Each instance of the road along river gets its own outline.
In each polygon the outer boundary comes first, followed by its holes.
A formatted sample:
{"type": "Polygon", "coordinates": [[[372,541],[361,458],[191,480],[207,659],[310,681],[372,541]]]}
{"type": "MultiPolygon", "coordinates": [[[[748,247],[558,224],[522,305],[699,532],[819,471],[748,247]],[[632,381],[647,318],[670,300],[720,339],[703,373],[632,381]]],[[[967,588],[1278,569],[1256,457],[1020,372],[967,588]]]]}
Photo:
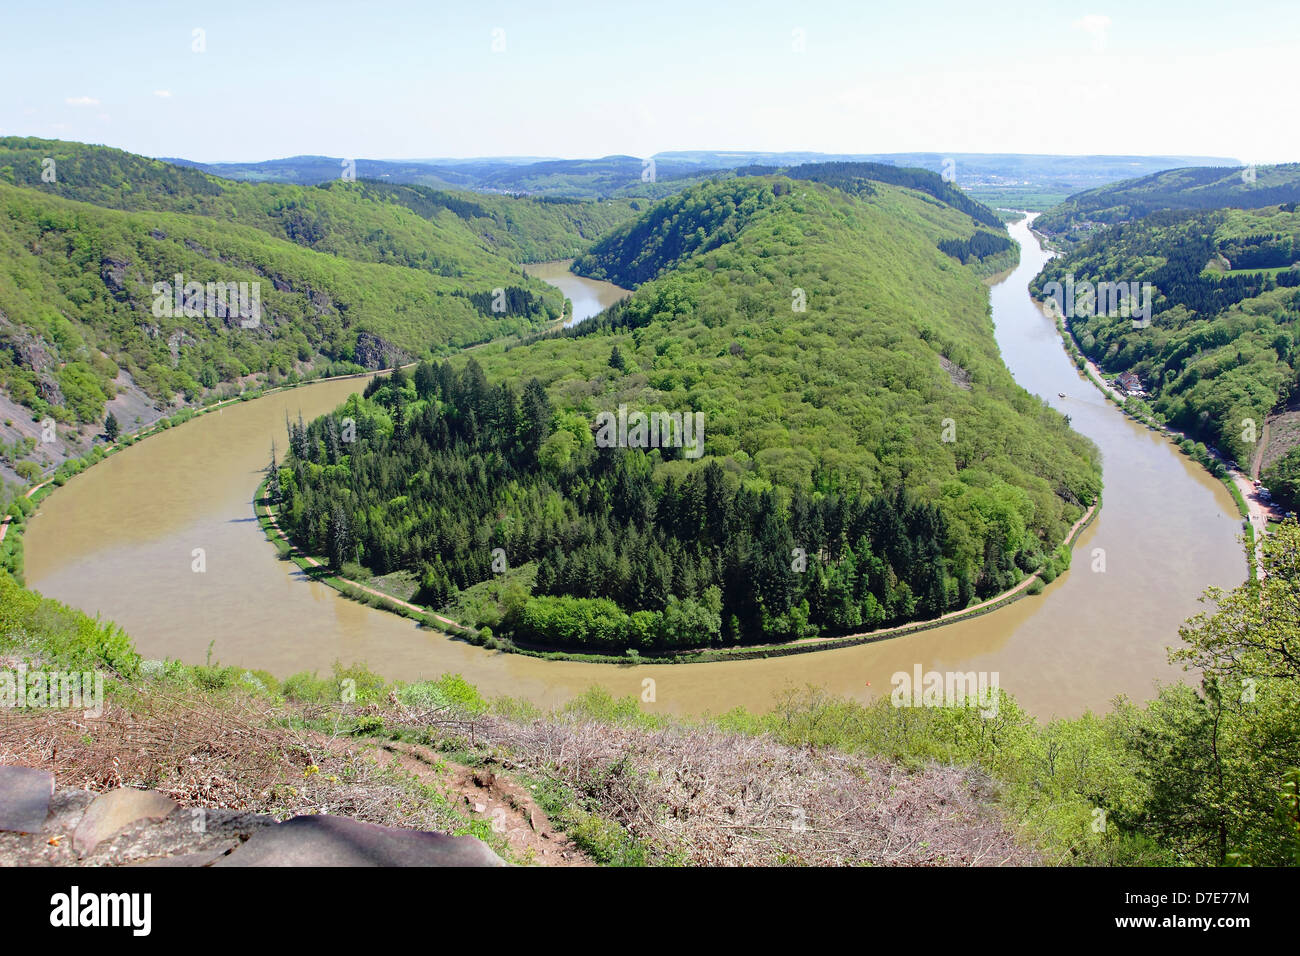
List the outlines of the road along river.
{"type": "MultiPolygon", "coordinates": [[[[1022,247],[1022,264],[992,289],[992,308],[1002,354],[1019,383],[1065,412],[1102,449],[1105,467],[1105,506],[1075,547],[1073,568],[1036,597],[1027,597],[995,612],[904,637],[855,647],[769,659],[698,664],[621,666],[547,661],[490,651],[420,629],[410,621],[345,599],[278,558],[253,517],[251,501],[274,440],[284,447],[286,415],[308,419],[329,412],[365,379],[319,383],[225,408],[132,446],[79,475],[44,501],[25,538],[27,581],[37,591],[123,624],[144,655],[200,663],[211,649],[213,661],[262,668],[280,676],[303,670],[329,671],[333,661],[362,661],[391,679],[416,680],[458,671],[488,695],[510,694],[551,707],[598,683],[619,695],[640,695],[644,677],[656,680],[656,701],[646,708],[685,714],[718,713],[739,705],[766,710],[783,689],[811,684],[863,700],[889,691],[892,673],[924,669],[990,672],[1033,713],[1045,718],[1103,709],[1117,693],[1147,699],[1156,680],[1177,680],[1182,672],[1167,665],[1164,648],[1176,641],[1178,625],[1199,608],[1197,597],[1206,585],[1233,586],[1246,576],[1235,509],[1227,491],[1162,438],[1128,420],[1082,379],[1062,349],[1053,325],[1031,302],[1026,287],[1047,257],[1023,222],[1010,230],[1022,247]],[[1105,551],[1105,572],[1093,572],[1095,548],[1105,551]],[[202,548],[206,571],[194,572],[195,550],[202,548]]],[[[580,319],[606,303],[610,291],[570,275],[560,277],[580,319]]]]}

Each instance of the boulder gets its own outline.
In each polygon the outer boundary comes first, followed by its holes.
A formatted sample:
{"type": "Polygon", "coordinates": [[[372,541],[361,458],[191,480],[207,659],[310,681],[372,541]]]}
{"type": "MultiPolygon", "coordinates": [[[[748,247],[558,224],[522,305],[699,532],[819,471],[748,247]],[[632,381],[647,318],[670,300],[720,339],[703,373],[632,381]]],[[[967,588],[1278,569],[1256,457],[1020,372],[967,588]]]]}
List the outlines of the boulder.
{"type": "Polygon", "coordinates": [[[27,833],[39,833],[46,821],[54,786],[54,776],[45,770],[20,766],[0,766],[0,831],[27,833]]]}
{"type": "Polygon", "coordinates": [[[120,788],[99,795],[89,806],[78,825],[73,837],[73,846],[79,856],[83,857],[92,852],[99,843],[113,836],[131,824],[144,819],[156,821],[166,818],[178,805],[169,798],[157,792],[125,788],[120,788]]]}
{"type": "Polygon", "coordinates": [[[306,866],[327,867],[388,866],[447,867],[506,866],[505,862],[483,843],[472,837],[386,827],[345,818],[318,815],[296,816],[283,823],[257,831],[242,845],[212,865],[220,867],[251,866],[306,866]]]}

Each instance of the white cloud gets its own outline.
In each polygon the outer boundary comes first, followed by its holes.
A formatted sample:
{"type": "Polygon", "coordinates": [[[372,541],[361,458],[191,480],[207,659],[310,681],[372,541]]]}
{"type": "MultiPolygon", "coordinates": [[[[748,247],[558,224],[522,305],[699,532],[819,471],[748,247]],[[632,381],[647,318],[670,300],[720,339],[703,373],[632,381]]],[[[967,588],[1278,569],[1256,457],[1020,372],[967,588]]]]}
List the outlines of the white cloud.
{"type": "Polygon", "coordinates": [[[162,98],[170,98],[172,95],[169,90],[154,90],[154,96],[162,98]]]}
{"type": "Polygon", "coordinates": [[[86,96],[70,97],[65,100],[68,105],[77,106],[96,106],[100,105],[100,100],[86,96]]]}

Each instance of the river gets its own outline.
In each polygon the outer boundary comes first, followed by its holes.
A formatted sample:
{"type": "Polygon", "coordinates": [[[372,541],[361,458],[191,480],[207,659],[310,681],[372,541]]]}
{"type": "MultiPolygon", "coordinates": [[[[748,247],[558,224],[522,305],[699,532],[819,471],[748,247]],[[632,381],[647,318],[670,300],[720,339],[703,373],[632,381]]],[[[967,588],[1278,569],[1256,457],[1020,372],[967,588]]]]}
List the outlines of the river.
{"type": "Polygon", "coordinates": [[[542,280],[558,288],[572,304],[571,312],[564,324],[570,326],[589,318],[628,295],[628,291],[612,283],[578,276],[569,270],[574,260],[568,259],[527,265],[524,270],[528,275],[542,280]]]}
{"type": "MultiPolygon", "coordinates": [[[[641,695],[643,677],[655,679],[656,700],[647,709],[683,714],[719,713],[739,705],[767,710],[780,690],[811,684],[863,700],[889,690],[892,673],[922,669],[996,671],[1002,686],[1041,719],[1103,709],[1116,694],[1149,699],[1155,682],[1181,679],[1164,655],[1182,621],[1200,608],[1197,597],[1207,585],[1234,586],[1245,577],[1245,560],[1235,540],[1240,522],[1227,490],[1160,437],[1125,418],[1079,375],[1062,349],[1053,325],[1031,302],[1026,287],[1047,258],[1024,222],[1010,228],[1022,248],[1021,265],[990,290],[998,340],[1008,367],[1024,387],[1048,398],[1104,453],[1105,506],[1075,547],[1074,568],[1043,591],[990,614],[897,639],[849,648],[771,659],[668,666],[621,666],[547,661],[486,650],[421,629],[405,619],[346,600],[279,559],[252,515],[251,499],[274,439],[283,448],[285,414],[311,419],[332,409],[365,380],[320,383],[226,408],[130,447],[76,477],[43,502],[25,537],[28,585],[46,594],[122,624],[145,656],[217,661],[265,669],[281,677],[304,669],[327,673],[334,661],[363,661],[389,678],[412,680],[458,671],[489,696],[510,694],[552,707],[597,683],[620,695],[641,695]],[[1105,572],[1093,572],[1093,549],[1104,549],[1105,572]],[[195,548],[204,548],[205,572],[193,571],[195,548]]],[[[600,306],[610,291],[574,276],[547,277],[567,291],[579,320],[600,306]]]]}

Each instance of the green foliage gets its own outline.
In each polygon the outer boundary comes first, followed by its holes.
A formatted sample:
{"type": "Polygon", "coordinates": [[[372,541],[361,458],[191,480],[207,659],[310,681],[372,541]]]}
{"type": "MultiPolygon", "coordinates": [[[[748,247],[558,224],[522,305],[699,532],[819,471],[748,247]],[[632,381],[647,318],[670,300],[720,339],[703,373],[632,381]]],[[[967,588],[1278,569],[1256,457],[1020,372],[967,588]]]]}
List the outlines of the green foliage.
{"type": "Polygon", "coordinates": [[[1151,325],[1143,326],[1120,314],[1080,314],[1109,312],[1109,303],[1086,306],[1087,297],[1079,296],[1069,329],[1088,357],[1109,372],[1133,371],[1150,392],[1149,407],[1168,424],[1222,450],[1228,458],[1249,462],[1267,415],[1295,386],[1300,337],[1300,270],[1289,266],[1300,257],[1300,215],[1292,205],[1262,209],[1158,214],[1106,231],[1046,265],[1033,287],[1041,295],[1047,282],[1126,282],[1151,283],[1151,325]],[[1220,259],[1257,266],[1229,273],[1206,268],[1220,259]]]}
{"type": "Polygon", "coordinates": [[[940,239],[969,236],[971,219],[893,187],[880,186],[870,195],[856,197],[805,182],[767,201],[756,184],[740,179],[692,188],[647,214],[681,234],[657,239],[658,258],[646,258],[630,227],[595,245],[588,261],[626,285],[641,275],[662,274],[601,316],[520,350],[484,350],[477,358],[489,372],[541,379],[558,402],[592,415],[607,408],[698,409],[707,415],[706,453],[724,460],[731,471],[779,486],[821,492],[852,489],[874,496],[903,484],[943,509],[953,523],[979,528],[961,540],[961,563],[977,567],[984,559],[980,540],[994,511],[1024,511],[1036,537],[1058,540],[1099,489],[1092,451],[1057,415],[1014,385],[996,352],[984,289],[934,248],[940,239]],[[610,377],[606,359],[613,344],[643,375],[610,377]],[[969,374],[975,385],[965,390],[944,370],[943,359],[969,374]],[[946,417],[958,424],[958,441],[940,440],[946,417]],[[711,251],[674,259],[685,249],[717,246],[711,251]],[[807,311],[795,311],[794,289],[802,291],[807,311]],[[743,227],[733,240],[715,244],[744,219],[743,227]],[[1041,462],[1057,459],[1050,479],[1041,462]],[[1028,505],[1011,486],[1027,492],[1028,505]]]}
{"type": "Polygon", "coordinates": [[[492,387],[472,359],[463,372],[423,363],[413,373],[378,377],[333,416],[289,426],[289,456],[277,474],[281,523],[308,553],[327,553],[349,578],[422,568],[419,599],[438,607],[455,599],[461,617],[537,645],[599,650],[667,650],[737,641],[783,640],[932,617],[1004,590],[1019,580],[1018,563],[1027,570],[1043,564],[1038,544],[1025,528],[1026,500],[1003,512],[992,498],[986,501],[995,528],[981,543],[983,565],[954,568],[949,562],[951,535],[940,508],[918,502],[902,490],[867,501],[854,494],[792,492],[788,501],[735,483],[715,460],[656,483],[653,465],[663,451],[582,446],[559,471],[536,467],[557,413],[535,379],[518,399],[510,387],[492,387]],[[358,454],[341,442],[336,423],[346,417],[356,423],[358,454]],[[816,542],[812,566],[795,567],[796,541],[816,542]],[[533,571],[522,577],[496,566],[498,551],[533,571]]]}
{"type": "Polygon", "coordinates": [[[522,274],[517,262],[574,254],[592,238],[632,215],[625,203],[562,203],[337,181],[318,187],[236,183],[103,147],[34,139],[0,138],[0,318],[0,386],[35,413],[65,423],[99,421],[120,369],[153,398],[191,397],[252,374],[276,382],[314,373],[385,367],[400,359],[437,354],[535,328],[560,316],[564,300],[553,287],[522,274]],[[261,282],[262,321],[255,329],[217,315],[154,315],[154,283],[173,283],[178,273],[188,282],[261,282]],[[41,181],[42,160],[57,161],[57,181],[41,181]],[[497,288],[505,291],[506,311],[494,310],[497,288]]]}
{"type": "Polygon", "coordinates": [[[664,716],[644,712],[635,696],[616,698],[605,688],[594,685],[567,703],[561,711],[564,716],[582,720],[619,725],[629,725],[651,730],[662,729],[668,726],[668,721],[664,716]]]}
{"type": "Polygon", "coordinates": [[[573,331],[501,353],[485,349],[462,368],[421,364],[412,376],[381,378],[332,416],[291,429],[281,520],[307,552],[362,563],[379,575],[401,569],[420,574],[420,601],[446,607],[493,576],[492,551],[501,548],[512,567],[536,564],[529,588],[481,601],[464,618],[543,646],[647,650],[838,633],[933,617],[1017,584],[1028,555],[1056,545],[1101,486],[1092,448],[1060,416],[1016,387],[998,358],[981,284],[935,248],[940,238],[969,235],[969,217],[888,185],[846,193],[823,185],[778,179],[734,179],[687,190],[597,247],[591,255],[624,282],[655,274],[628,303],[573,331]],[[642,403],[651,410],[701,409],[707,418],[706,457],[692,461],[677,447],[600,449],[591,438],[595,411],[642,403]],[[354,418],[359,438],[355,449],[341,447],[332,421],[354,418]],[[619,376],[613,350],[643,370],[619,376]],[[942,439],[945,419],[960,423],[956,442],[942,439]],[[793,288],[806,292],[807,312],[791,308],[793,288]],[[478,358],[510,380],[495,383],[480,369],[478,358]],[[898,278],[910,270],[928,280],[905,287],[898,278]]]}
{"type": "Polygon", "coordinates": [[[107,668],[125,677],[133,677],[139,671],[140,659],[126,633],[116,625],[91,618],[77,610],[24,589],[10,573],[0,569],[0,652],[33,653],[46,662],[71,669],[107,668]]]}
{"type": "Polygon", "coordinates": [[[460,674],[445,674],[436,681],[418,683],[401,688],[396,694],[403,705],[415,709],[447,708],[459,714],[476,717],[487,712],[489,705],[474,686],[469,683],[460,674]]]}
{"type": "Polygon", "coordinates": [[[1276,502],[1287,510],[1300,512],[1300,446],[1292,448],[1282,457],[1271,464],[1262,474],[1262,478],[1276,502]]]}
{"type": "Polygon", "coordinates": [[[1300,200],[1300,163],[1256,167],[1193,167],[1169,169],[1134,179],[1127,179],[1075,194],[1037,218],[1035,228],[1059,240],[1070,242],[1081,241],[1104,227],[1132,221],[1164,210],[1203,210],[1230,207],[1253,209],[1300,200]]]}

